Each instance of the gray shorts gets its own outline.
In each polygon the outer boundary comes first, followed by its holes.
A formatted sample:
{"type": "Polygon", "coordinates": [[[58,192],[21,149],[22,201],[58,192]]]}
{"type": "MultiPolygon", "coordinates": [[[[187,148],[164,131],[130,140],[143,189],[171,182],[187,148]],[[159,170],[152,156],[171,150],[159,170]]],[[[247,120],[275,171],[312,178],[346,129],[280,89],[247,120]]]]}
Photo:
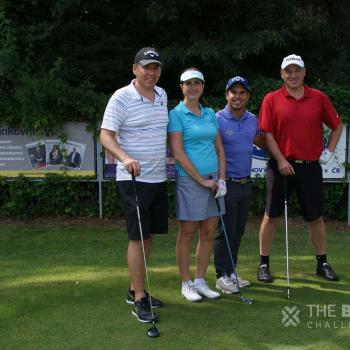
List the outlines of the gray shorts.
{"type": "MultiPolygon", "coordinates": [[[[177,220],[192,221],[202,221],[212,217],[219,216],[219,214],[215,200],[215,193],[212,193],[209,189],[205,188],[189,176],[182,176],[176,175],[175,192],[175,202],[176,216],[177,220]]],[[[225,214],[225,206],[223,198],[222,196],[219,200],[222,214],[225,214]]],[[[217,180],[217,174],[208,174],[202,177],[208,179],[212,177],[217,180]]]]}

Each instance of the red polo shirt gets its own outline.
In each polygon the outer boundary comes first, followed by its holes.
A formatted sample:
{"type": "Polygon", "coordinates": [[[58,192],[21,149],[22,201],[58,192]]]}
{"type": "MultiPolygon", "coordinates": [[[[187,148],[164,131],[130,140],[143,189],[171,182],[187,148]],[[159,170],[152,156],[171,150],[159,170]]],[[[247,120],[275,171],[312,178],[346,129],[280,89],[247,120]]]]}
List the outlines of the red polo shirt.
{"type": "Polygon", "coordinates": [[[263,101],[259,115],[259,127],[261,131],[272,133],[283,155],[287,158],[303,160],[317,161],[323,150],[323,131],[322,122],[332,129],[337,127],[341,121],[334,107],[327,96],[319,90],[304,85],[304,96],[298,100],[288,94],[285,86],[266,95],[263,101]]]}

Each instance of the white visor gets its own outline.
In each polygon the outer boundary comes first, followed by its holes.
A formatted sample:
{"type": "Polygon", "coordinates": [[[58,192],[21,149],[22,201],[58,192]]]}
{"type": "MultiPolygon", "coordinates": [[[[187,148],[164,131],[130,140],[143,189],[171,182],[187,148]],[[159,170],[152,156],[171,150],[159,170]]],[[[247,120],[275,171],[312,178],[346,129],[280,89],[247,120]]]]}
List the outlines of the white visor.
{"type": "Polygon", "coordinates": [[[203,74],[199,71],[195,70],[188,70],[181,74],[180,78],[180,82],[184,82],[191,79],[195,78],[200,80],[204,82],[205,82],[203,74]]]}

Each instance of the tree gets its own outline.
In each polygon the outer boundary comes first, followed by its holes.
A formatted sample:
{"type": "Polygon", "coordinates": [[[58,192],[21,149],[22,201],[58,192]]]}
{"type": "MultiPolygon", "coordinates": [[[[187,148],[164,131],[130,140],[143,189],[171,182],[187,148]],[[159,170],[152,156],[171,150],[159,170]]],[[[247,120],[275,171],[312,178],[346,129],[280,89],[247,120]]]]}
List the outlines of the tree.
{"type": "Polygon", "coordinates": [[[114,1],[108,0],[0,0],[0,103],[2,124],[20,125],[24,127],[33,127],[44,132],[59,130],[66,120],[86,120],[93,129],[102,115],[107,99],[114,90],[130,82],[133,77],[131,67],[135,53],[143,46],[155,46],[162,52],[164,64],[160,85],[166,88],[170,99],[180,99],[178,81],[181,70],[189,66],[196,66],[204,72],[206,79],[206,97],[219,105],[223,103],[224,86],[228,78],[237,74],[246,75],[253,87],[252,106],[257,111],[263,95],[269,90],[279,85],[279,67],[282,59],[286,54],[295,53],[302,55],[307,65],[307,83],[331,91],[337,108],[341,110],[343,117],[348,115],[350,106],[337,96],[348,97],[350,82],[350,68],[348,64],[350,41],[350,3],[338,0],[276,0],[268,1],[248,0],[244,1],[232,0],[213,1],[205,0],[143,0],[114,1]]]}

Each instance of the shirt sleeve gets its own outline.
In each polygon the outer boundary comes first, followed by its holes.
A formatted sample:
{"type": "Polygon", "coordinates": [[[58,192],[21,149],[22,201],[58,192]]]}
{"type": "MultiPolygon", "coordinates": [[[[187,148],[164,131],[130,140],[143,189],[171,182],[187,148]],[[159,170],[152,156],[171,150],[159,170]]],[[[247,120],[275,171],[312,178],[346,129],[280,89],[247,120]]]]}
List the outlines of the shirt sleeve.
{"type": "Polygon", "coordinates": [[[162,94],[164,101],[165,105],[168,106],[168,97],[166,92],[163,88],[162,90],[162,94]]]}
{"type": "Polygon", "coordinates": [[[261,131],[259,127],[257,118],[255,116],[255,123],[256,129],[255,136],[259,135],[260,133],[261,135],[261,131]]]}
{"type": "Polygon", "coordinates": [[[264,132],[268,132],[272,133],[274,128],[273,127],[273,118],[271,110],[271,104],[269,96],[267,94],[263,100],[260,111],[259,116],[258,122],[260,131],[264,132]]]}
{"type": "Polygon", "coordinates": [[[210,113],[211,117],[211,118],[216,129],[219,129],[220,128],[217,117],[213,109],[209,108],[207,108],[207,112],[210,113]]]}
{"type": "Polygon", "coordinates": [[[124,103],[116,96],[112,96],[109,101],[106,107],[102,123],[101,128],[114,131],[114,132],[118,132],[127,115],[127,105],[126,107],[124,103]]]}
{"type": "Polygon", "coordinates": [[[174,109],[169,112],[169,119],[168,128],[168,132],[183,132],[183,126],[181,118],[179,113],[174,109]]]}
{"type": "Polygon", "coordinates": [[[339,124],[340,124],[341,120],[340,116],[339,116],[330,100],[328,96],[322,93],[322,122],[332,129],[336,129],[339,124]]]}

